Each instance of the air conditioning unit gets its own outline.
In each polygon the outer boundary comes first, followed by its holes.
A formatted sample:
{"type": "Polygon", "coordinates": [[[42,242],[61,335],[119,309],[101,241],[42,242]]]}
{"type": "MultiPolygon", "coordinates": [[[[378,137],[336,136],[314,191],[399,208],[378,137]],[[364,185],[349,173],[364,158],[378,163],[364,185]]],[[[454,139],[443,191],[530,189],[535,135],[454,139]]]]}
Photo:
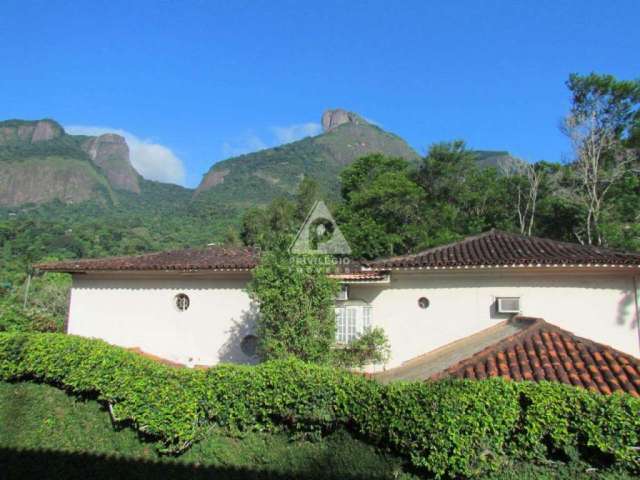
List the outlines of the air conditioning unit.
{"type": "Polygon", "coordinates": [[[496,299],[497,305],[497,312],[500,313],[516,314],[521,312],[520,297],[499,297],[496,299]]]}
{"type": "Polygon", "coordinates": [[[348,285],[340,285],[340,291],[337,293],[336,298],[337,301],[345,301],[349,299],[349,290],[348,285]]]}

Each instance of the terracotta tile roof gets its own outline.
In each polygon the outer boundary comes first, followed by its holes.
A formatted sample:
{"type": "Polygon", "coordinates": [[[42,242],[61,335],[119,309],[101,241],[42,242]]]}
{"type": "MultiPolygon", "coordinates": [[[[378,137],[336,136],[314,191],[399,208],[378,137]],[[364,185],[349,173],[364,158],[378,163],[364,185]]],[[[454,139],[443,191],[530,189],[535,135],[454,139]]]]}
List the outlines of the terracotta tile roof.
{"type": "Polygon", "coordinates": [[[535,237],[529,237],[495,230],[464,239],[458,242],[433,248],[414,254],[375,260],[367,264],[373,268],[450,268],[490,266],[537,265],[595,265],[640,266],[640,253],[622,252],[604,248],[558,241],[535,237]]]}
{"type": "Polygon", "coordinates": [[[482,379],[499,376],[518,381],[526,380],[535,381],[548,380],[585,388],[605,394],[616,392],[626,392],[636,397],[640,397],[640,359],[616,350],[611,347],[582,338],[539,319],[517,317],[514,321],[531,323],[528,327],[513,335],[496,343],[432,376],[431,380],[446,377],[469,379],[482,379]]]}
{"type": "Polygon", "coordinates": [[[96,259],[85,259],[46,263],[34,265],[38,270],[73,273],[92,271],[189,271],[212,270],[245,270],[254,268],[257,264],[259,257],[259,253],[256,249],[248,248],[231,248],[216,246],[210,246],[202,249],[188,249],[146,254],[134,256],[111,257],[96,259]]]}

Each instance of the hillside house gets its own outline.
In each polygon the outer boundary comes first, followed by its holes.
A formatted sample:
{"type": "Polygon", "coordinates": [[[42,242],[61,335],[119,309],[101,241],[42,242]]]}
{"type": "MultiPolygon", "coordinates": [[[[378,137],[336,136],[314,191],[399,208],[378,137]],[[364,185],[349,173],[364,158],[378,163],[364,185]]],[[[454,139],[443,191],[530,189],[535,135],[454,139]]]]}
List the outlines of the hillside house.
{"type": "MultiPolygon", "coordinates": [[[[470,356],[512,337],[522,328],[507,320],[523,316],[543,319],[557,328],[599,342],[631,358],[640,356],[640,338],[638,330],[640,283],[640,254],[493,231],[414,254],[373,261],[335,275],[344,287],[336,303],[337,342],[348,342],[370,326],[383,326],[391,342],[391,359],[387,365],[371,365],[366,369],[371,372],[395,371],[421,362],[427,353],[450,351],[462,345],[452,357],[440,356],[438,364],[443,372],[461,359],[461,352],[470,356]]],[[[148,254],[138,256],[64,261],[37,265],[40,270],[71,273],[73,279],[67,328],[69,334],[100,338],[117,345],[135,349],[174,362],[191,366],[229,362],[252,363],[256,361],[254,327],[258,310],[245,291],[253,269],[259,262],[259,253],[251,248],[212,247],[148,254]]],[[[422,371],[422,379],[439,372],[422,371]]]]}

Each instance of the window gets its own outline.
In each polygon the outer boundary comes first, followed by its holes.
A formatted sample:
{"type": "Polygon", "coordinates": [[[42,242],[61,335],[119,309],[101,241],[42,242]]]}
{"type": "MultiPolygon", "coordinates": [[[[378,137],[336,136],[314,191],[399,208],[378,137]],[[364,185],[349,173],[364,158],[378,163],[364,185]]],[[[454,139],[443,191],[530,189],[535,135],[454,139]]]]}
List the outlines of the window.
{"type": "Polygon", "coordinates": [[[188,296],[183,293],[181,293],[175,296],[175,304],[177,308],[180,312],[184,312],[185,311],[189,308],[190,304],[190,300],[188,296]]]}
{"type": "Polygon", "coordinates": [[[425,297],[420,297],[418,301],[419,308],[426,309],[429,307],[430,303],[430,301],[425,297]]]}
{"type": "Polygon", "coordinates": [[[336,307],[335,311],[336,315],[336,343],[343,344],[349,343],[356,339],[371,328],[372,320],[372,307],[365,302],[356,300],[357,301],[350,301],[336,307]]]}

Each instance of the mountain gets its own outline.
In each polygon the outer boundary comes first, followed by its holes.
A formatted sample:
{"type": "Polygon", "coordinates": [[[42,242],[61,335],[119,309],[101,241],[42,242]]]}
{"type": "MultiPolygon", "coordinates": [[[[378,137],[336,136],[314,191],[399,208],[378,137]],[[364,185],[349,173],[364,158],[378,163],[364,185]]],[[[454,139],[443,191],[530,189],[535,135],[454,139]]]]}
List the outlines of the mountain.
{"type": "Polygon", "coordinates": [[[341,170],[361,156],[372,153],[381,153],[404,158],[411,161],[417,161],[419,156],[403,139],[368,122],[357,114],[340,109],[326,111],[322,116],[323,133],[287,144],[232,158],[216,163],[203,178],[195,193],[195,198],[199,201],[225,202],[243,206],[265,203],[278,196],[292,194],[304,176],[313,177],[329,197],[335,197],[339,191],[338,176],[341,170]]]}
{"type": "MultiPolygon", "coordinates": [[[[58,201],[65,205],[96,201],[110,208],[119,203],[128,208],[161,208],[164,213],[172,207],[213,212],[225,211],[225,222],[231,216],[236,219],[246,207],[264,204],[279,196],[292,194],[305,175],[317,181],[327,199],[336,199],[339,194],[339,174],[344,167],[366,154],[377,153],[404,158],[415,163],[421,158],[403,139],[378,127],[356,113],[340,109],[324,111],[321,118],[323,131],[320,135],[218,162],[209,170],[196,190],[145,180],[134,170],[129,158],[129,149],[124,138],[113,133],[98,136],[68,135],[57,121],[49,119],[31,121],[11,120],[0,122],[0,207],[11,208],[29,204],[45,204],[58,201]],[[182,203],[174,205],[178,197],[182,203]]],[[[478,164],[492,166],[509,173],[518,171],[524,163],[504,151],[475,151],[478,164]]]]}
{"type": "Polygon", "coordinates": [[[41,204],[58,200],[64,203],[76,203],[96,199],[109,202],[115,201],[115,190],[140,193],[140,177],[130,163],[128,147],[123,137],[111,133],[97,137],[74,135],[68,135],[60,124],[50,118],[36,121],[12,120],[0,122],[0,206],[10,207],[26,204],[41,204]]]}
{"type": "Polygon", "coordinates": [[[521,172],[526,163],[525,161],[513,156],[506,151],[493,151],[475,150],[474,152],[476,156],[475,160],[481,167],[496,167],[501,173],[510,174],[521,172]]]}

